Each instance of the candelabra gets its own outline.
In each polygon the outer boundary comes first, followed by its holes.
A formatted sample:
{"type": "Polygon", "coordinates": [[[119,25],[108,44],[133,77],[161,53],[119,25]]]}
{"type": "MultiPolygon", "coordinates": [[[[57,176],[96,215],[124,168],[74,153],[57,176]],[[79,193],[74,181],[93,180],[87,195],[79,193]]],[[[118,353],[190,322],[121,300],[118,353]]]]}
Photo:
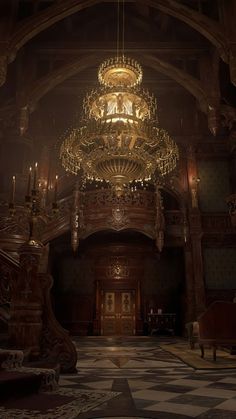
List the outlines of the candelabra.
{"type": "Polygon", "coordinates": [[[198,177],[192,177],[191,192],[192,204],[192,208],[198,208],[198,198],[197,193],[198,189],[198,185],[200,181],[200,178],[198,177]]]}
{"type": "Polygon", "coordinates": [[[16,178],[15,174],[12,178],[12,184],[8,208],[9,210],[10,217],[15,217],[17,208],[24,208],[24,214],[28,221],[29,229],[29,237],[32,238],[35,234],[34,228],[37,221],[39,217],[43,217],[45,215],[48,217],[54,215],[58,213],[58,204],[57,200],[58,188],[58,174],[55,178],[53,198],[51,205],[46,206],[46,200],[48,192],[48,187],[47,183],[42,184],[39,179],[38,172],[38,163],[36,162],[33,170],[30,166],[28,173],[26,192],[24,199],[24,205],[16,205],[15,199],[16,191],[16,178]]]}

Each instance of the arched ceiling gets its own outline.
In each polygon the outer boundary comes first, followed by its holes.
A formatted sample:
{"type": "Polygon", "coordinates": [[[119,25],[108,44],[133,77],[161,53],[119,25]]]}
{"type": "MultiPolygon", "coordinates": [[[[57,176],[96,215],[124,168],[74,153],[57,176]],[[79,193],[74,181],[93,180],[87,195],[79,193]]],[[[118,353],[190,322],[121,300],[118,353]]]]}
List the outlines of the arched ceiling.
{"type": "MultiPolygon", "coordinates": [[[[25,96],[24,101],[21,105],[22,107],[29,106],[30,110],[33,111],[37,103],[42,97],[59,84],[72,76],[81,72],[91,67],[98,66],[101,61],[101,55],[99,57],[95,54],[87,56],[83,56],[71,63],[65,65],[57,70],[51,72],[40,80],[35,82],[25,96]]],[[[200,108],[205,112],[207,111],[208,103],[207,95],[202,88],[199,81],[187,73],[166,62],[148,54],[144,54],[142,57],[142,64],[168,76],[178,83],[196,98],[199,102],[200,108]]]]}
{"type": "MultiPolygon", "coordinates": [[[[61,20],[71,15],[89,7],[93,6],[102,2],[101,0],[71,0],[64,0],[62,8],[61,3],[57,3],[43,11],[36,14],[22,22],[13,33],[10,39],[5,55],[8,55],[9,59],[12,60],[19,49],[31,39],[38,34],[61,20]]],[[[174,0],[137,0],[138,3],[157,9],[184,22],[207,38],[218,50],[220,55],[224,61],[228,61],[229,57],[229,49],[227,37],[225,36],[223,28],[216,22],[204,15],[174,0]]]]}
{"type": "MultiPolygon", "coordinates": [[[[108,6],[114,8],[116,2],[106,2],[99,0],[64,0],[63,4],[56,2],[40,12],[34,14],[17,25],[9,44],[8,53],[14,54],[24,45],[28,45],[16,60],[15,79],[20,67],[23,68],[29,64],[33,67],[36,60],[36,66],[43,60],[48,58],[49,67],[44,74],[37,74],[37,69],[32,77],[27,75],[16,83],[17,90],[15,104],[16,112],[27,109],[30,113],[35,110],[39,101],[49,93],[53,93],[55,88],[60,85],[66,86],[67,81],[72,77],[92,68],[96,68],[107,55],[107,47],[96,50],[96,39],[102,46],[102,42],[99,31],[96,38],[96,28],[90,44],[94,46],[92,52],[87,52],[86,48],[79,50],[80,43],[77,50],[78,54],[66,49],[71,41],[75,46],[81,34],[78,30],[77,39],[74,35],[74,26],[77,18],[85,13],[88,18],[88,26],[94,24],[89,20],[98,11],[98,21],[105,16],[102,10],[108,6]],[[72,24],[71,31],[65,32],[64,53],[59,41],[63,38],[63,29],[66,21],[68,27],[72,24]],[[51,45],[50,36],[53,32],[57,43],[56,47],[52,47],[51,55],[44,46],[51,45]],[[58,30],[61,35],[57,38],[58,30]],[[71,40],[69,34],[73,35],[71,40]]],[[[125,0],[129,7],[133,7],[137,13],[132,18],[137,30],[140,26],[140,31],[150,24],[151,32],[155,26],[159,29],[155,32],[155,42],[162,30],[166,42],[165,34],[170,32],[170,27],[173,23],[182,28],[186,40],[186,27],[190,34],[189,45],[193,45],[193,39],[200,40],[202,50],[197,52],[194,59],[199,63],[201,58],[217,48],[222,58],[227,62],[229,53],[228,42],[223,29],[218,22],[200,13],[179,1],[171,0],[125,0]]],[[[217,112],[220,95],[218,90],[213,98],[212,93],[217,83],[211,80],[217,77],[217,68],[211,79],[205,81],[199,69],[199,74],[189,71],[188,65],[192,63],[190,55],[186,50],[184,58],[176,50],[172,57],[170,50],[167,55],[164,47],[162,51],[149,48],[145,49],[147,42],[147,37],[142,46],[142,53],[139,49],[139,42],[137,42],[130,55],[138,59],[144,67],[150,68],[152,72],[153,84],[155,83],[155,76],[157,72],[166,76],[182,87],[198,101],[199,107],[204,113],[208,114],[210,108],[217,112]]],[[[181,46],[182,38],[176,40],[181,46]]],[[[108,22],[110,23],[110,17],[106,16],[108,22]]],[[[109,43],[110,38],[106,38],[109,43]]]]}

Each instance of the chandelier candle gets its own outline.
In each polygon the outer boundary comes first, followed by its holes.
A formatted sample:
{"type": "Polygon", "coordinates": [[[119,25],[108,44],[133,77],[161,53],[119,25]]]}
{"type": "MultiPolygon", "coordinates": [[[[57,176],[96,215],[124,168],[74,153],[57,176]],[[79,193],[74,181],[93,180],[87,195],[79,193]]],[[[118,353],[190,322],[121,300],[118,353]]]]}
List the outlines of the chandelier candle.
{"type": "Polygon", "coordinates": [[[15,198],[15,192],[16,182],[16,178],[14,175],[12,178],[12,191],[11,202],[14,206],[15,198]]]}
{"type": "Polygon", "coordinates": [[[37,162],[35,163],[34,172],[33,186],[33,190],[36,191],[37,187],[36,189],[37,183],[37,174],[38,168],[38,164],[37,162]]]}
{"type": "Polygon", "coordinates": [[[32,171],[32,167],[30,167],[29,170],[28,179],[27,190],[26,195],[27,197],[30,196],[31,186],[31,181],[32,171]]]}

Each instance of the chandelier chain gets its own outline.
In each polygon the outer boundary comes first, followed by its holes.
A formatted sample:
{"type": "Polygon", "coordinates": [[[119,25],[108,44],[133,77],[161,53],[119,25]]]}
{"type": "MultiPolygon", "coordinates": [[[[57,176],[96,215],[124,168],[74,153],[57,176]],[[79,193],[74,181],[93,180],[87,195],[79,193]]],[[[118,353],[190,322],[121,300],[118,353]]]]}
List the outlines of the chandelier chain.
{"type": "Polygon", "coordinates": [[[120,33],[120,0],[117,0],[117,60],[119,56],[119,49],[120,33]]]}
{"type": "Polygon", "coordinates": [[[123,4],[122,10],[123,14],[122,31],[122,53],[124,59],[124,50],[125,34],[125,0],[122,0],[123,4]]]}

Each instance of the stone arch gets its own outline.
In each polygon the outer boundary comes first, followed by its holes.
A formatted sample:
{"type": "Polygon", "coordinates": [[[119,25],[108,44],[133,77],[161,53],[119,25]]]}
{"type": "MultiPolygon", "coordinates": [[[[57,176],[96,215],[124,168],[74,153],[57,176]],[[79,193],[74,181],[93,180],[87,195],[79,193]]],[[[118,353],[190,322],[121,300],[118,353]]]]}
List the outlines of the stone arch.
{"type": "MultiPolygon", "coordinates": [[[[82,10],[93,6],[100,3],[101,0],[72,0],[64,0],[62,8],[61,3],[56,4],[33,16],[24,23],[21,24],[13,34],[9,43],[8,55],[11,61],[13,60],[18,50],[26,43],[35,36],[52,25],[69,16],[82,10]]],[[[137,0],[138,3],[145,3],[145,5],[159,10],[182,21],[200,33],[206,38],[218,49],[219,53],[224,61],[228,62],[229,58],[228,41],[221,26],[206,16],[174,0],[137,0]]]]}

